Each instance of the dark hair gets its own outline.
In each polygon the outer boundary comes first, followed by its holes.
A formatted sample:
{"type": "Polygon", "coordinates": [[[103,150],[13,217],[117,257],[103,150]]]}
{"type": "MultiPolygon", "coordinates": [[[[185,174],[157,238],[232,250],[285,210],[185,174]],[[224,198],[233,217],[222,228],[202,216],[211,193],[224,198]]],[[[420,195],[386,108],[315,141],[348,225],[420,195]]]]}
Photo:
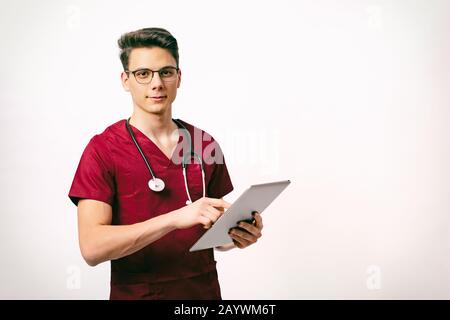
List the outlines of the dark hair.
{"type": "Polygon", "coordinates": [[[121,36],[118,41],[118,45],[121,50],[120,53],[120,57],[124,70],[128,70],[129,58],[132,49],[146,47],[159,47],[168,50],[175,59],[178,68],[179,64],[178,46],[177,41],[168,31],[162,28],[144,28],[142,29],[126,33],[121,36]]]}

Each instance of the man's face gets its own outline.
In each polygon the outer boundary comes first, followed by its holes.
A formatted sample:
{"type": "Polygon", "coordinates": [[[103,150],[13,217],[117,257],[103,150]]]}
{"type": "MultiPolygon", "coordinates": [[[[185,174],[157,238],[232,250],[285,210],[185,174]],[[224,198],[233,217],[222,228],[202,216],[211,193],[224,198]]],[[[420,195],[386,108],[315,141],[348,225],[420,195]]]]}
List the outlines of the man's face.
{"type": "MultiPolygon", "coordinates": [[[[151,82],[147,84],[143,84],[139,83],[134,75],[130,71],[128,75],[123,71],[121,77],[123,86],[125,90],[130,92],[133,100],[134,106],[144,112],[161,115],[171,108],[171,104],[175,100],[177,92],[177,88],[179,88],[181,79],[181,70],[174,81],[168,81],[161,78],[158,72],[154,72],[151,82]],[[154,97],[160,97],[162,96],[166,98],[157,99],[154,97]]],[[[159,70],[164,67],[176,67],[176,61],[168,50],[156,47],[150,48],[138,48],[132,49],[129,58],[129,64],[128,69],[131,71],[142,69],[159,70]]]]}

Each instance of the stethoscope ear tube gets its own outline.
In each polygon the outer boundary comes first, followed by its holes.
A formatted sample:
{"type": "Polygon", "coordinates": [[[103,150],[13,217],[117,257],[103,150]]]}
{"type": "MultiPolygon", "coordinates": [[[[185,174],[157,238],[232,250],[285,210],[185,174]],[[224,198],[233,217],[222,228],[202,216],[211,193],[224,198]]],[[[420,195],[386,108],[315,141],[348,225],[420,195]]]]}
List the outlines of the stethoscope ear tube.
{"type": "Polygon", "coordinates": [[[191,163],[190,162],[193,156],[194,157],[198,160],[200,166],[202,177],[202,193],[204,198],[206,194],[205,185],[206,185],[205,180],[205,176],[203,163],[201,158],[197,153],[193,152],[191,147],[190,154],[183,155],[182,167],[184,180],[185,182],[186,193],[188,196],[188,200],[186,201],[186,205],[188,205],[192,203],[192,201],[188,188],[187,174],[186,173],[187,163],[191,163]],[[186,157],[189,157],[188,161],[186,161],[186,157]]]}

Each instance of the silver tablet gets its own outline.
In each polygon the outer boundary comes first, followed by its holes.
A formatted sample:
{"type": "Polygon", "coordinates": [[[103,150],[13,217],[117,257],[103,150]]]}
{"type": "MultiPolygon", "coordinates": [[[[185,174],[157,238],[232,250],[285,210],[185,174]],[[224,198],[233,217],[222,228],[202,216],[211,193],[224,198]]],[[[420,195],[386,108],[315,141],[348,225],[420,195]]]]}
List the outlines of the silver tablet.
{"type": "Polygon", "coordinates": [[[252,219],[252,212],[255,211],[262,213],[283,190],[290,184],[290,180],[253,185],[244,192],[224,213],[213,225],[210,229],[203,234],[199,239],[190,249],[190,252],[224,245],[232,242],[232,240],[228,233],[229,229],[237,226],[238,222],[243,220],[252,219]]]}

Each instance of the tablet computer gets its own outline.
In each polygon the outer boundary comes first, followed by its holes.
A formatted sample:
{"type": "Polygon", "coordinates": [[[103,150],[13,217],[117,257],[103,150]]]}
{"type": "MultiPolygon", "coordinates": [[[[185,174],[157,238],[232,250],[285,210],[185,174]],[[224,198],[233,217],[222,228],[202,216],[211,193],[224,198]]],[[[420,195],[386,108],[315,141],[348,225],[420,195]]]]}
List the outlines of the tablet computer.
{"type": "Polygon", "coordinates": [[[252,212],[255,211],[262,213],[285,188],[290,184],[290,180],[284,180],[275,182],[253,185],[248,188],[223,214],[212,226],[209,230],[206,231],[190,249],[191,252],[215,247],[227,244],[232,242],[232,240],[228,233],[229,229],[237,226],[239,221],[252,219],[252,212]]]}

